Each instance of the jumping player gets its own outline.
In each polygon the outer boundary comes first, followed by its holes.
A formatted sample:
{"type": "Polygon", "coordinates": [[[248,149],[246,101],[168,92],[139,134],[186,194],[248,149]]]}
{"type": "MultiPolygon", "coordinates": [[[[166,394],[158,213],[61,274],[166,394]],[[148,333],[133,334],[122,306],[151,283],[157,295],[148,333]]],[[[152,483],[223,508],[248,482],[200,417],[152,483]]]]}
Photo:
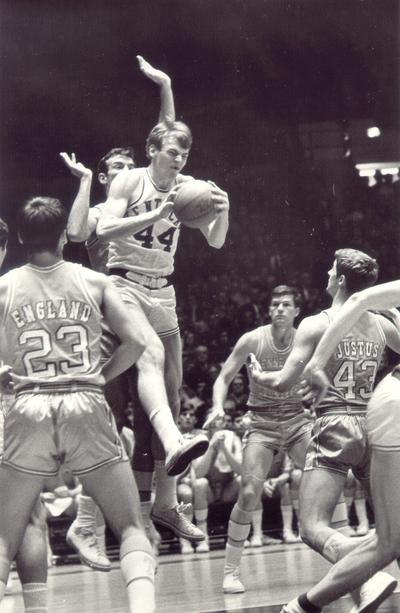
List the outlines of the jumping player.
{"type": "Polygon", "coordinates": [[[0,515],[0,599],[4,593],[10,564],[20,545],[31,511],[39,496],[46,476],[57,474],[61,462],[65,462],[100,506],[109,524],[121,542],[121,570],[126,583],[130,611],[154,612],[154,560],[151,547],[144,533],[135,482],[102,392],[104,382],[114,377],[127,368],[142,354],[147,339],[141,329],[133,330],[128,313],[107,277],[78,265],[62,261],[62,250],[66,240],[67,213],[57,199],[37,197],[23,205],[19,218],[19,237],[27,250],[29,263],[4,275],[0,281],[0,356],[14,372],[15,401],[5,420],[3,439],[3,453],[0,468],[0,489],[2,493],[2,511],[0,515]],[[100,336],[103,317],[120,340],[120,344],[108,362],[101,368],[100,336]]]}
{"type": "MultiPolygon", "coordinates": [[[[375,377],[384,348],[386,344],[396,351],[400,350],[400,336],[393,324],[383,317],[370,313],[352,331],[345,343],[339,345],[327,368],[330,384],[328,395],[318,409],[300,488],[299,502],[300,514],[300,532],[303,540],[333,564],[356,546],[355,540],[330,527],[333,513],[343,491],[349,468],[367,489],[369,480],[370,450],[367,439],[365,418],[367,401],[371,397],[375,377]]],[[[283,369],[277,373],[262,373],[255,364],[252,368],[252,376],[257,381],[284,391],[298,379],[321,337],[341,307],[354,292],[374,284],[378,274],[378,266],[375,260],[362,252],[351,249],[340,249],[335,254],[335,259],[329,274],[327,290],[333,299],[332,307],[317,315],[305,318],[300,324],[292,352],[283,369]]],[[[390,582],[392,577],[382,575],[376,580],[390,582]]],[[[348,515],[343,501],[343,519],[348,515]]]]}
{"type": "MultiPolygon", "coordinates": [[[[176,312],[175,293],[169,277],[173,271],[174,260],[180,229],[180,224],[173,213],[173,203],[168,195],[172,188],[186,179],[180,172],[186,164],[192,141],[190,129],[182,122],[158,123],[147,138],[146,151],[151,163],[148,167],[125,171],[116,176],[110,185],[108,197],[95,230],[100,239],[109,241],[109,251],[108,268],[114,283],[131,312],[136,325],[152,326],[154,349],[158,358],[160,377],[165,371],[165,387],[172,413],[177,418],[180,406],[179,391],[182,379],[181,342],[176,312]]],[[[204,535],[193,524],[183,525],[176,502],[176,484],[168,474],[168,461],[165,469],[162,447],[155,442],[153,452],[157,482],[164,490],[163,506],[159,505],[157,497],[152,510],[152,519],[172,529],[180,536],[192,540],[204,540],[204,535]]],[[[211,246],[222,247],[228,227],[228,214],[229,202],[226,193],[213,185],[212,189],[215,212],[215,219],[201,230],[211,246]]],[[[139,395],[154,427],[157,419],[154,398],[154,377],[146,389],[141,384],[141,360],[138,361],[139,395]]],[[[199,439],[203,445],[203,435],[199,435],[199,439]]]]}
{"type": "MultiPolygon", "coordinates": [[[[389,373],[378,385],[369,401],[367,413],[367,434],[372,451],[371,462],[371,487],[374,504],[376,532],[332,567],[328,573],[315,587],[283,607],[282,611],[286,613],[302,613],[306,611],[318,612],[323,607],[358,587],[375,573],[400,556],[400,540],[398,528],[398,519],[400,511],[399,479],[400,469],[400,435],[398,413],[400,398],[400,381],[399,366],[389,373]]],[[[321,339],[304,373],[312,388],[318,392],[317,402],[323,398],[328,389],[329,381],[323,371],[336,347],[343,346],[355,326],[361,326],[368,316],[367,311],[371,309],[388,309],[400,305],[400,281],[396,281],[371,288],[355,294],[345,303],[321,339]]],[[[389,583],[383,582],[379,589],[367,591],[363,599],[365,606],[354,609],[354,613],[374,611],[395,588],[397,583],[394,579],[389,583]]],[[[397,310],[395,314],[398,320],[397,310]]]]}
{"type": "MultiPolygon", "coordinates": [[[[150,535],[155,534],[150,519],[150,500],[154,466],[154,456],[157,476],[155,506],[173,531],[179,536],[194,540],[203,540],[205,535],[189,522],[177,504],[175,479],[168,476],[165,466],[165,452],[169,463],[168,472],[174,469],[169,459],[178,446],[182,447],[180,454],[187,448],[187,457],[194,457],[204,450],[208,442],[202,434],[183,446],[181,436],[173,420],[168,404],[164,381],[164,354],[162,346],[145,317],[139,312],[138,324],[148,329],[149,344],[138,363],[138,386],[139,396],[146,415],[137,407],[135,417],[135,437],[136,441],[133,464],[142,502],[141,507],[146,527],[150,535]],[[157,434],[152,447],[152,427],[157,434]],[[152,416],[150,424],[147,416],[152,416]]],[[[95,269],[104,270],[108,251],[108,240],[103,240],[95,232],[104,203],[89,209],[90,180],[86,177],[89,171],[66,154],[61,154],[72,173],[80,177],[81,188],[71,210],[68,225],[68,235],[72,240],[81,241],[86,239],[90,260],[95,269]]],[[[104,186],[107,196],[113,179],[123,170],[130,170],[136,167],[132,148],[113,149],[104,156],[98,166],[100,183],[104,186]]],[[[140,66],[145,75],[160,85],[161,105],[160,118],[169,121],[174,118],[175,113],[171,86],[169,77],[138,56],[140,66]]],[[[78,522],[74,522],[69,533],[70,539],[79,551],[83,560],[91,559],[91,565],[107,571],[110,567],[103,555],[99,558],[95,548],[86,546],[86,540],[89,545],[94,541],[90,534],[87,539],[78,526],[78,522]]],[[[114,381],[112,393],[112,407],[120,421],[126,404],[127,381],[114,381]]],[[[87,518],[96,513],[90,498],[86,496],[82,499],[85,504],[81,515],[87,518]]],[[[221,192],[216,187],[213,194],[221,192]]]]}
{"type": "MultiPolygon", "coordinates": [[[[248,406],[250,413],[246,414],[250,419],[243,441],[243,458],[241,470],[241,481],[238,500],[232,511],[229,522],[223,582],[223,592],[228,593],[238,593],[246,591],[239,577],[239,566],[244,546],[250,530],[253,512],[259,508],[264,484],[273,463],[274,455],[284,447],[297,465],[303,468],[312,425],[310,419],[305,416],[299,391],[296,387],[284,392],[274,390],[251,379],[248,406]]],[[[283,285],[273,289],[269,311],[272,324],[260,327],[243,335],[238,341],[215,382],[213,390],[213,410],[205,425],[205,428],[218,416],[223,414],[223,404],[228,392],[229,385],[248,358],[249,354],[254,354],[264,370],[273,372],[282,368],[292,349],[296,331],[292,324],[299,313],[299,294],[297,289],[283,285]]]]}

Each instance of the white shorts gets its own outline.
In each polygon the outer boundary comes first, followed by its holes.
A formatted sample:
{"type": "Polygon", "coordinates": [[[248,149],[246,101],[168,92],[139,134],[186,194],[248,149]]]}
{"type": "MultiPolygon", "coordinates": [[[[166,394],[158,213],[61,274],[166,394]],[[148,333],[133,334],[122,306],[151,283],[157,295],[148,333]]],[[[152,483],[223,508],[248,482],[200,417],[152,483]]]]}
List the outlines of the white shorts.
{"type": "Polygon", "coordinates": [[[371,447],[384,451],[400,451],[400,380],[391,374],[389,374],[381,381],[375,390],[368,406],[367,415],[367,428],[369,440],[371,447]]]}
{"type": "Polygon", "coordinates": [[[113,275],[110,278],[126,304],[140,305],[149,322],[160,338],[174,335],[179,332],[179,328],[176,310],[176,300],[174,287],[171,285],[158,289],[152,289],[143,286],[128,279],[113,275]]]}

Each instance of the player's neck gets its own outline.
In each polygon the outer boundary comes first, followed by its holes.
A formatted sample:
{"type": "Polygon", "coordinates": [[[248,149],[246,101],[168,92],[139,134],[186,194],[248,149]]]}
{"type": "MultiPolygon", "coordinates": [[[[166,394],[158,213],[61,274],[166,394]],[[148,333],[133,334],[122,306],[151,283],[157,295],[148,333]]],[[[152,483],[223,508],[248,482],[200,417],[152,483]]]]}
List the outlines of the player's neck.
{"type": "Polygon", "coordinates": [[[340,307],[345,303],[349,296],[340,290],[338,290],[338,291],[333,298],[331,307],[340,307]]]}
{"type": "Polygon", "coordinates": [[[172,188],[175,182],[176,178],[175,174],[161,172],[155,167],[153,163],[151,163],[148,168],[149,174],[154,184],[161,190],[168,190],[172,188]]]}
{"type": "Polygon", "coordinates": [[[28,255],[28,259],[29,263],[35,266],[44,268],[49,267],[57,263],[62,260],[62,253],[57,253],[46,251],[42,251],[40,252],[36,252],[28,255]]]}
{"type": "Polygon", "coordinates": [[[285,328],[287,327],[282,327],[278,325],[272,325],[272,336],[275,346],[279,349],[283,349],[289,346],[292,340],[294,331],[293,327],[285,328]]]}

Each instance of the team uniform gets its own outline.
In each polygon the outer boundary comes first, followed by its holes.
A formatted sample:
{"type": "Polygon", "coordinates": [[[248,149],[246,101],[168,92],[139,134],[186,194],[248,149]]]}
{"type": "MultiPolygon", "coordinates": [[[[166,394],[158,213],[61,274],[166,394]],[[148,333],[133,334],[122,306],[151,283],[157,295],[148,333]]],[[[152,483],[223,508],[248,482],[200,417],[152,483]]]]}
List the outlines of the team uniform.
{"type": "MultiPolygon", "coordinates": [[[[257,383],[249,376],[249,396],[247,404],[249,409],[244,418],[247,428],[243,441],[243,447],[253,443],[261,444],[277,453],[284,448],[290,453],[290,448],[304,437],[308,437],[312,427],[312,421],[304,414],[299,386],[295,385],[285,393],[257,383]]],[[[257,349],[254,353],[264,371],[278,371],[282,369],[292,349],[295,335],[295,330],[288,346],[283,349],[276,348],[273,340],[271,324],[257,328],[258,342],[257,349]]]]}
{"type": "MultiPolygon", "coordinates": [[[[325,371],[330,382],[327,394],[317,409],[317,419],[314,425],[312,439],[306,458],[305,471],[320,468],[338,472],[346,475],[351,467],[356,478],[364,482],[369,480],[370,447],[367,435],[366,418],[367,404],[372,395],[375,378],[386,343],[385,335],[376,315],[367,312],[340,343],[326,365],[325,371]]],[[[333,318],[329,311],[323,311],[330,324],[333,318]]]]}
{"type": "Polygon", "coordinates": [[[67,463],[74,474],[85,474],[102,466],[127,459],[103,394],[104,379],[101,373],[101,359],[100,342],[102,315],[98,305],[91,295],[82,266],[61,261],[49,267],[41,268],[28,264],[10,272],[2,278],[7,281],[8,292],[0,333],[0,355],[22,380],[16,388],[15,400],[5,418],[3,438],[3,463],[23,472],[44,476],[57,474],[61,463],[67,463]]]}
{"type": "MultiPolygon", "coordinates": [[[[109,273],[124,302],[140,305],[153,328],[161,338],[176,334],[179,330],[177,317],[175,292],[170,279],[174,269],[174,258],[180,232],[180,223],[172,211],[169,216],[156,222],[139,232],[110,241],[108,247],[108,265],[109,273]]],[[[138,169],[140,173],[141,194],[137,199],[129,203],[125,217],[136,216],[156,209],[165,201],[171,189],[163,190],[159,189],[152,180],[147,168],[138,169]]]]}

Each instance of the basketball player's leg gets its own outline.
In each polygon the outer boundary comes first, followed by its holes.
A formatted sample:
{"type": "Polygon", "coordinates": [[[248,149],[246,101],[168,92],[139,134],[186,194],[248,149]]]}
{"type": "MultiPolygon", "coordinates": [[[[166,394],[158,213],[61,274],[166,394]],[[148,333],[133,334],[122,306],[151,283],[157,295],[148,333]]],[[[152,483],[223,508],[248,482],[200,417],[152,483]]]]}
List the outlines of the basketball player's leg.
{"type": "Polygon", "coordinates": [[[131,469],[128,462],[114,462],[80,477],[86,490],[99,506],[108,524],[120,542],[120,551],[121,569],[127,588],[130,613],[138,612],[151,613],[155,610],[154,595],[154,574],[155,562],[151,546],[146,536],[141,516],[138,493],[131,469]]]}
{"type": "MultiPolygon", "coordinates": [[[[36,503],[43,485],[43,477],[23,473],[3,464],[0,469],[1,512],[0,517],[0,601],[4,595],[11,562],[15,557],[23,541],[24,534],[29,523],[32,511],[36,503]]],[[[35,542],[38,535],[29,529],[27,535],[28,543],[33,534],[35,542]]],[[[47,566],[47,556],[46,547],[44,547],[43,563],[47,566]]],[[[24,579],[29,575],[25,564],[24,579]]],[[[35,563],[41,564],[43,560],[36,558],[35,563]]]]}
{"type": "MultiPolygon", "coordinates": [[[[380,451],[373,450],[371,464],[371,484],[375,509],[376,532],[363,539],[361,544],[354,549],[333,566],[321,581],[307,592],[289,603],[282,609],[286,613],[301,613],[306,610],[309,603],[318,609],[327,605],[348,593],[357,589],[376,573],[392,561],[400,556],[400,534],[398,530],[398,519],[400,512],[400,489],[399,485],[400,463],[400,452],[380,451]]],[[[384,573],[378,573],[376,576],[381,589],[377,589],[371,594],[369,602],[374,602],[375,609],[393,590],[398,582],[384,573]]]]}
{"type": "Polygon", "coordinates": [[[203,453],[208,445],[207,438],[201,435],[183,443],[182,436],[174,421],[169,404],[164,378],[165,362],[165,354],[163,344],[150,324],[141,306],[133,300],[125,302],[131,314],[133,325],[137,326],[146,335],[146,348],[137,362],[138,376],[138,395],[144,410],[148,416],[152,425],[160,440],[166,457],[166,463],[169,475],[175,475],[183,472],[193,458],[203,453]]]}
{"type": "Polygon", "coordinates": [[[16,565],[19,578],[21,582],[24,602],[26,612],[34,611],[38,613],[45,613],[47,610],[47,573],[48,569],[47,558],[47,543],[46,536],[47,532],[46,517],[46,512],[39,497],[30,515],[28,524],[26,528],[16,556],[16,565]]]}
{"type": "Polygon", "coordinates": [[[240,487],[238,499],[231,513],[228,528],[228,536],[225,557],[223,588],[224,593],[237,593],[246,591],[239,578],[239,567],[245,543],[249,534],[252,518],[252,514],[259,505],[266,476],[269,472],[272,465],[274,454],[273,448],[268,446],[262,441],[264,435],[253,431],[244,445],[243,452],[240,487]]]}

